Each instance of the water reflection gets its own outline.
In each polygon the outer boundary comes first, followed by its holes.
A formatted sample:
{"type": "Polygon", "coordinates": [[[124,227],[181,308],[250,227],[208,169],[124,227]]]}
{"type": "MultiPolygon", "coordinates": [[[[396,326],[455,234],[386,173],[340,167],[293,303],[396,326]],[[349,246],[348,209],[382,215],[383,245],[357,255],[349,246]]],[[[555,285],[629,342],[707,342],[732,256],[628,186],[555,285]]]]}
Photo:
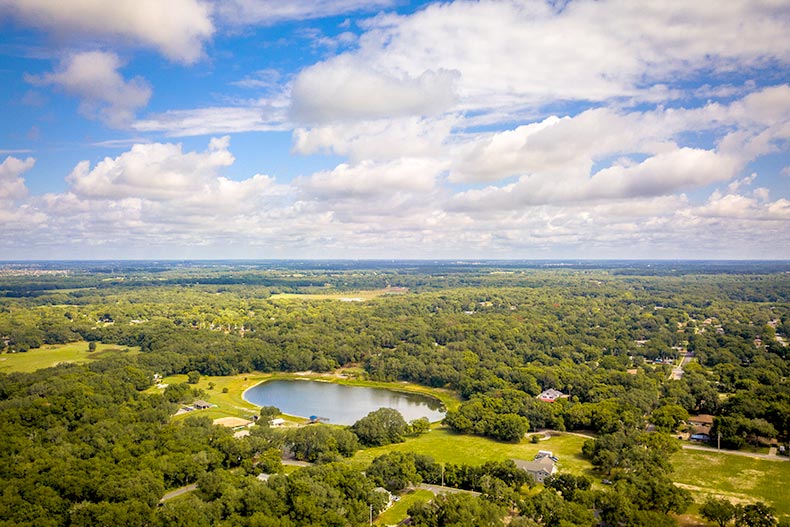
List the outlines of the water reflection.
{"type": "Polygon", "coordinates": [[[370,412],[382,407],[388,407],[398,410],[407,422],[425,416],[431,421],[441,420],[444,416],[443,406],[440,401],[431,397],[379,388],[343,385],[326,382],[306,380],[274,380],[257,385],[245,392],[244,399],[259,406],[274,405],[287,414],[306,417],[315,416],[327,418],[329,423],[346,425],[350,425],[370,412]]]}

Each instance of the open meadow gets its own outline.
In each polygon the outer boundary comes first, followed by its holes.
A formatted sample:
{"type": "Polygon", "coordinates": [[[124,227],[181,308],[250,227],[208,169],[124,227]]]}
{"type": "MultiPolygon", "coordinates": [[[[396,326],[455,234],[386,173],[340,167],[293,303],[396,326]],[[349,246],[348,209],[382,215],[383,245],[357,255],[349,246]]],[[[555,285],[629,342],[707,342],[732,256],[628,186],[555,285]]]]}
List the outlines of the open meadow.
{"type": "Polygon", "coordinates": [[[516,443],[502,442],[483,437],[457,433],[444,426],[434,426],[431,431],[421,436],[408,439],[404,442],[359,451],[352,459],[362,464],[367,464],[375,458],[392,451],[408,451],[431,456],[439,463],[467,464],[478,465],[490,461],[500,461],[510,459],[532,460],[539,450],[549,450],[560,459],[558,466],[561,471],[591,475],[592,468],[589,462],[582,458],[581,451],[585,438],[570,434],[560,433],[538,443],[534,444],[526,440],[516,443]]]}
{"type": "Polygon", "coordinates": [[[779,515],[790,516],[790,461],[773,461],[723,453],[684,450],[674,455],[672,461],[675,470],[671,478],[679,485],[691,491],[696,501],[701,502],[709,496],[725,497],[736,503],[748,503],[760,500],[775,508],[779,515]]]}
{"type": "Polygon", "coordinates": [[[32,372],[39,369],[51,367],[65,363],[84,363],[104,358],[138,354],[140,348],[98,343],[95,351],[89,353],[89,343],[85,341],[80,341],[61,345],[56,344],[46,345],[23,352],[0,354],[0,372],[4,373],[21,372],[32,372]]]}

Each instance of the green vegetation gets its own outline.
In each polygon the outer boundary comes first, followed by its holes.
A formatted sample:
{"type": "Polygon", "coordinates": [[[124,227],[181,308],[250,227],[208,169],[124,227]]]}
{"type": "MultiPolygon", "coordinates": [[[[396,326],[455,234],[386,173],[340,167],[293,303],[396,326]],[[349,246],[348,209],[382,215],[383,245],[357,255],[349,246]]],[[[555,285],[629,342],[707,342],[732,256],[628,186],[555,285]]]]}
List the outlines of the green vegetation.
{"type": "Polygon", "coordinates": [[[0,524],[57,526],[116,524],[166,526],[185,522],[191,525],[362,525],[384,505],[377,483],[400,489],[414,481],[441,482],[442,466],[449,483],[481,492],[483,497],[451,497],[409,506],[416,525],[479,523],[501,526],[505,511],[511,511],[510,526],[592,526],[598,517],[610,525],[670,526],[684,510],[698,515],[705,497],[732,499],[737,522],[772,525],[789,514],[784,496],[790,464],[693,451],[677,452],[677,436],[692,431],[685,421],[698,414],[713,414],[713,429],[701,428],[732,448],[764,448],[769,441],[790,444],[790,266],[785,264],[583,263],[574,269],[548,269],[529,263],[324,263],[210,264],[65,264],[57,273],[38,273],[59,263],[31,264],[31,272],[0,275],[0,428],[5,448],[0,451],[0,524]],[[260,381],[296,376],[422,392],[442,399],[448,410],[447,425],[408,424],[378,414],[352,429],[317,425],[268,428],[273,408],[245,435],[211,424],[216,417],[252,417],[262,410],[242,400],[243,391],[260,381]],[[562,479],[524,491],[510,459],[531,460],[539,449],[558,455],[562,479]],[[157,508],[165,489],[198,483],[198,490],[157,508]],[[321,464],[310,468],[282,467],[281,452],[321,464]],[[174,416],[178,409],[199,398],[212,407],[174,416]],[[526,435],[546,428],[558,433],[536,443],[526,435]],[[274,474],[266,484],[256,478],[261,472],[274,474]],[[689,353],[681,374],[671,371],[689,353]],[[359,442],[382,445],[361,451],[359,442]],[[659,432],[645,433],[649,421],[659,432]]]}
{"type": "Polygon", "coordinates": [[[466,464],[482,464],[488,461],[499,461],[509,459],[531,460],[541,450],[549,450],[560,459],[558,465],[561,470],[579,474],[589,473],[592,465],[581,456],[582,446],[586,438],[562,433],[536,444],[525,441],[519,443],[501,442],[482,437],[457,433],[446,427],[435,427],[428,433],[415,438],[409,438],[404,442],[359,451],[353,459],[365,465],[380,455],[393,451],[412,452],[429,456],[441,463],[466,464]]]}
{"type": "Polygon", "coordinates": [[[417,503],[430,501],[434,496],[430,491],[422,490],[415,490],[407,492],[400,496],[399,501],[394,503],[392,506],[378,516],[375,520],[374,524],[383,526],[396,524],[406,518],[408,509],[417,503]]]}
{"type": "Polygon", "coordinates": [[[78,341],[65,344],[50,344],[24,352],[0,354],[0,372],[4,373],[19,372],[32,372],[36,370],[69,363],[78,364],[108,358],[139,354],[139,347],[128,347],[111,344],[78,341]],[[90,343],[96,345],[95,351],[89,352],[90,343]]]}
{"type": "Polygon", "coordinates": [[[747,503],[760,500],[774,507],[779,515],[790,516],[790,501],[788,501],[787,490],[790,486],[790,462],[764,460],[715,452],[711,453],[689,450],[683,450],[673,456],[674,475],[673,480],[691,491],[701,501],[710,496],[725,497],[736,503],[747,503]]]}
{"type": "Polygon", "coordinates": [[[271,295],[270,299],[274,301],[293,300],[333,300],[349,302],[355,302],[366,301],[386,295],[397,295],[406,293],[406,289],[388,288],[383,289],[336,292],[324,293],[279,293],[271,295]]]}

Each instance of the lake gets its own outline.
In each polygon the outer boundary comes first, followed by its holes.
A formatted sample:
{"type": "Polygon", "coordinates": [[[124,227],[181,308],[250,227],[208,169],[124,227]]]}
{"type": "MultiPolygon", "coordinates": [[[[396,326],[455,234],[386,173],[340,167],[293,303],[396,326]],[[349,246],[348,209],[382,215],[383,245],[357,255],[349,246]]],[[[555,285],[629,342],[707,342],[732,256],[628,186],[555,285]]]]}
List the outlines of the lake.
{"type": "Polygon", "coordinates": [[[274,380],[259,384],[247,390],[243,396],[245,400],[259,406],[276,406],[285,414],[305,417],[316,416],[326,418],[330,424],[350,425],[371,412],[383,407],[393,408],[399,411],[407,422],[426,416],[431,422],[444,419],[444,408],[439,400],[424,395],[395,391],[386,389],[344,385],[327,382],[304,380],[274,380]]]}

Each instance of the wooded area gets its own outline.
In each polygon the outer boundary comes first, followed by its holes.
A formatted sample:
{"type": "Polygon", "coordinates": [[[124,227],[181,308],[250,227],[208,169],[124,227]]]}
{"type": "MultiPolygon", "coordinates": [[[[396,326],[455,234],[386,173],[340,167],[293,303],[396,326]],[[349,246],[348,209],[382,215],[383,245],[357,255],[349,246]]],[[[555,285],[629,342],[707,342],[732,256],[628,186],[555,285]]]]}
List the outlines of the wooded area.
{"type": "MultiPolygon", "coordinates": [[[[5,446],[0,452],[0,525],[367,525],[371,509],[382,511],[388,499],[376,487],[398,490],[420,482],[444,484],[482,492],[481,498],[452,494],[409,509],[415,525],[500,525],[507,514],[513,517],[510,526],[631,525],[673,525],[692,501],[689,492],[672,484],[670,459],[690,415],[712,414],[711,441],[733,449],[790,443],[790,390],[787,340],[790,336],[790,273],[780,265],[630,264],[583,264],[576,268],[545,268],[532,264],[367,263],[167,264],[52,264],[5,266],[0,278],[0,356],[9,366],[17,353],[42,353],[41,345],[84,342],[88,354],[94,343],[141,351],[34,371],[0,373],[0,427],[5,446]],[[529,430],[548,429],[593,433],[582,452],[609,486],[569,474],[551,478],[539,492],[518,492],[527,481],[506,462],[441,467],[431,458],[407,453],[373,461],[364,474],[346,459],[360,448],[391,443],[428,429],[383,411],[348,428],[318,425],[282,430],[266,427],[264,418],[242,439],[204,417],[170,420],[180,404],[205,395],[188,383],[168,386],[162,394],[143,393],[154,384],[154,375],[190,374],[194,377],[260,372],[331,371],[352,366],[374,381],[405,381],[458,392],[463,402],[447,413],[446,424],[460,432],[519,442],[529,430]],[[318,465],[285,474],[279,459],[283,449],[318,465]],[[166,490],[194,483],[199,490],[159,506],[166,490]],[[566,395],[548,403],[536,397],[549,388],[566,395]],[[281,292],[312,294],[311,300],[271,297],[281,292]],[[356,301],[354,291],[379,290],[364,301],[356,301]],[[348,294],[348,301],[320,298],[320,294],[348,294]],[[686,357],[679,379],[672,371],[686,357]],[[255,477],[261,473],[275,474],[264,483],[255,477]]],[[[731,513],[744,525],[775,525],[776,512],[741,508],[731,513]],[[771,523],[751,523],[757,515],[771,523]]]]}

